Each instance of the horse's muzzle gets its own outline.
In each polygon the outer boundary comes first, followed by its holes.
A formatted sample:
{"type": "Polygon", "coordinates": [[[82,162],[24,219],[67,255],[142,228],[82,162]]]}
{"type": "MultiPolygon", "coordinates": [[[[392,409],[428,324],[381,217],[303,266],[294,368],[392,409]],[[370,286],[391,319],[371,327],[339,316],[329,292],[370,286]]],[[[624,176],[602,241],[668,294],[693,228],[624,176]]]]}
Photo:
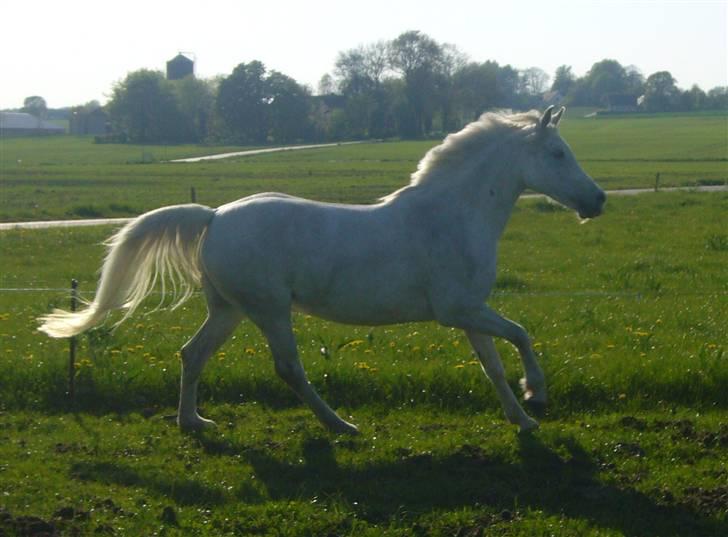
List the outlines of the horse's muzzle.
{"type": "Polygon", "coordinates": [[[593,202],[593,203],[586,205],[582,206],[578,211],[579,216],[584,219],[590,218],[594,218],[602,214],[604,205],[606,201],[606,193],[600,189],[597,194],[593,202]]]}

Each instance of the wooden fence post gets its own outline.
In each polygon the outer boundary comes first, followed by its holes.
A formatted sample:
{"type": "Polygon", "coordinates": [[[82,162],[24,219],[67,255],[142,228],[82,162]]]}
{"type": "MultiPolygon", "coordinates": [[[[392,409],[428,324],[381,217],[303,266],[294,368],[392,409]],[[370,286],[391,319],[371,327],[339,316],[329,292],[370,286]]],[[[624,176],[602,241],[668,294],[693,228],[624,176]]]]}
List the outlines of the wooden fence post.
{"type": "Polygon", "coordinates": [[[660,176],[660,172],[658,172],[656,173],[654,190],[656,192],[658,192],[659,188],[660,176]]]}
{"type": "MultiPolygon", "coordinates": [[[[77,340],[75,336],[72,336],[69,340],[69,358],[68,381],[68,391],[70,402],[75,402],[75,364],[77,340]]],[[[71,299],[70,308],[72,312],[76,312],[78,297],[78,281],[75,279],[71,279],[71,299]]]]}
{"type": "Polygon", "coordinates": [[[196,190],[194,186],[190,188],[190,194],[192,204],[197,202],[196,190]]]}

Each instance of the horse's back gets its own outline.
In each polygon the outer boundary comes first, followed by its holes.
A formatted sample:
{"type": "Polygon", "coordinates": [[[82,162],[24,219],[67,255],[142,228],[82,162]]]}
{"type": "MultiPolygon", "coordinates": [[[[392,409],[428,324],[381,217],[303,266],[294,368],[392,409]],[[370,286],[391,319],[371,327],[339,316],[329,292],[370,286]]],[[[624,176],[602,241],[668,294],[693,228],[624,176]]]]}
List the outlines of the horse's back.
{"type": "Polygon", "coordinates": [[[404,236],[396,214],[383,205],[349,205],[322,203],[277,193],[266,193],[246,198],[219,208],[209,227],[202,249],[202,260],[207,275],[218,290],[243,304],[295,305],[306,311],[325,317],[346,322],[376,324],[423,317],[426,302],[419,287],[421,279],[412,271],[423,263],[417,263],[419,254],[411,236],[404,236]],[[401,312],[403,303],[417,302],[416,313],[401,312]],[[396,301],[398,311],[389,311],[396,301]]]}

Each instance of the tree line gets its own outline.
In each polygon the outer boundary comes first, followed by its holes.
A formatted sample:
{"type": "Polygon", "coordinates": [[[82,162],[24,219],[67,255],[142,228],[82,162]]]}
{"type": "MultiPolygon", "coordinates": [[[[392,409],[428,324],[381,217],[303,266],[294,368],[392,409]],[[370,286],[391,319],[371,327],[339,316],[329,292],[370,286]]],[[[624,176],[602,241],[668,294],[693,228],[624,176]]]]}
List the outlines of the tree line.
{"type": "Polygon", "coordinates": [[[191,76],[175,81],[167,80],[161,72],[143,69],[131,73],[114,86],[107,108],[116,138],[136,142],[226,142],[243,144],[290,143],[311,141],[391,137],[420,138],[452,131],[475,119],[485,110],[497,108],[528,109],[552,102],[576,106],[606,107],[616,100],[638,103],[642,110],[653,112],[728,109],[728,87],[716,87],[706,93],[696,85],[687,90],[680,89],[674,77],[667,71],[654,73],[645,78],[637,68],[608,59],[595,63],[583,77],[576,77],[568,65],[559,66],[552,78],[540,68],[519,69],[493,61],[473,62],[454,45],[439,42],[419,31],[408,31],[391,40],[367,44],[339,53],[333,71],[322,76],[316,92],[284,74],[268,68],[258,60],[240,64],[228,75],[210,79],[199,79],[191,76]]]}

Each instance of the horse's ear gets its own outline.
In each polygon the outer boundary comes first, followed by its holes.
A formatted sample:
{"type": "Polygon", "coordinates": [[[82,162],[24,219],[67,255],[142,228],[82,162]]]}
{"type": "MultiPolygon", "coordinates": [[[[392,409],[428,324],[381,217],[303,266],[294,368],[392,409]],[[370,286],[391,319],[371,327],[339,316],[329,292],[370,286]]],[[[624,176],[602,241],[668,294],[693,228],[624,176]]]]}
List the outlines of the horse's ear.
{"type": "Polygon", "coordinates": [[[551,120],[551,124],[555,126],[556,127],[561,119],[566,109],[566,108],[562,106],[558,112],[552,116],[551,120]]]}
{"type": "Polygon", "coordinates": [[[552,105],[546,109],[540,120],[540,125],[541,129],[546,129],[549,125],[551,122],[552,117],[552,113],[555,107],[552,105]]]}

